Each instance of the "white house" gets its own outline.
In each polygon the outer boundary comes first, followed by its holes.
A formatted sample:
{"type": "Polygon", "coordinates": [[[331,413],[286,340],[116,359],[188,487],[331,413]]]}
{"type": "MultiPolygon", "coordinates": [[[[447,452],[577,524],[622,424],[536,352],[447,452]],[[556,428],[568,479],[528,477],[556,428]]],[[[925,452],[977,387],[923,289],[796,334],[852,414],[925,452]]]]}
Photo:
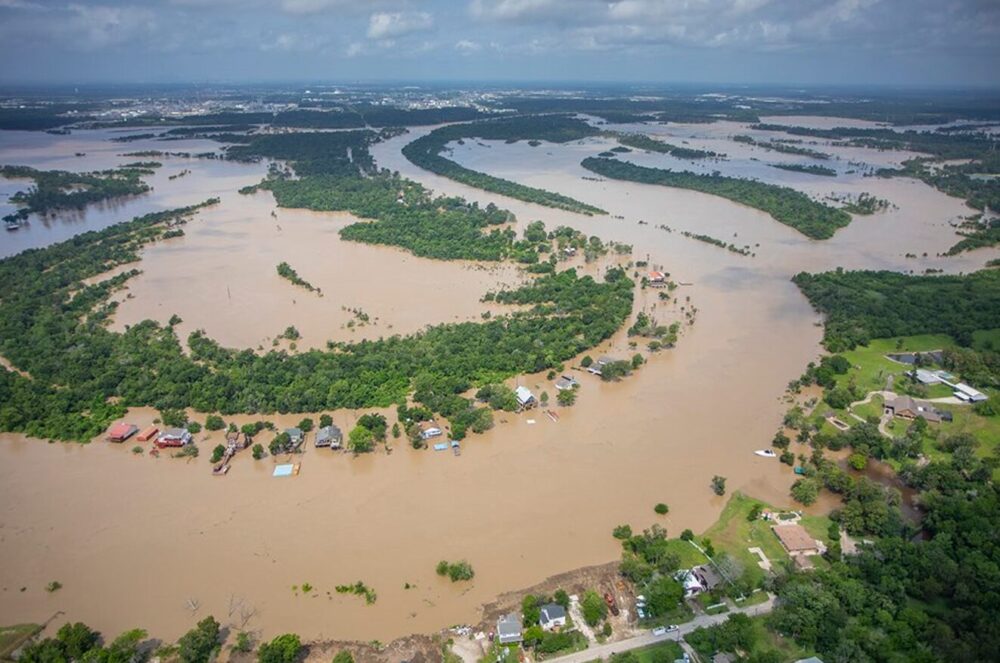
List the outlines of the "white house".
{"type": "Polygon", "coordinates": [[[436,423],[432,421],[430,422],[422,422],[420,425],[420,435],[421,439],[426,440],[443,435],[443,432],[436,424],[436,423]]]}
{"type": "Polygon", "coordinates": [[[560,605],[555,603],[551,603],[542,606],[540,609],[540,624],[543,630],[550,631],[556,628],[565,627],[567,621],[566,610],[560,605]]]}
{"type": "Polygon", "coordinates": [[[535,398],[532,392],[524,386],[518,386],[515,390],[515,394],[520,408],[525,409],[532,407],[536,404],[535,398]]]}

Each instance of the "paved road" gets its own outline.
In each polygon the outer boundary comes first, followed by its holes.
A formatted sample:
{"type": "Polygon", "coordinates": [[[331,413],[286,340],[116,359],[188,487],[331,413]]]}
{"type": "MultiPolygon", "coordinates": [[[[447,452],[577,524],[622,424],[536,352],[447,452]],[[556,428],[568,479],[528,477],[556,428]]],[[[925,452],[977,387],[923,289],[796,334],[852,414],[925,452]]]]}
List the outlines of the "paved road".
{"type": "Polygon", "coordinates": [[[774,598],[769,598],[766,602],[745,608],[733,610],[719,615],[700,615],[691,621],[681,625],[677,631],[669,632],[661,636],[654,636],[649,632],[624,640],[591,647],[583,651],[548,660],[551,662],[566,663],[586,663],[599,659],[605,659],[613,654],[644,647],[669,640],[678,640],[684,635],[700,627],[706,627],[722,623],[734,612],[739,612],[752,616],[769,613],[773,608],[774,598]]]}

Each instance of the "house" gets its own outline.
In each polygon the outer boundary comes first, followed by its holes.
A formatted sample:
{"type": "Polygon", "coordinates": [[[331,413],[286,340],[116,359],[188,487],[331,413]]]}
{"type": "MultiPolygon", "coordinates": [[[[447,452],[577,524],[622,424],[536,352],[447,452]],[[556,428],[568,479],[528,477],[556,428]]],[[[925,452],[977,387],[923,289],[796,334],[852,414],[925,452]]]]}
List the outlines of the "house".
{"type": "Polygon", "coordinates": [[[316,433],[315,444],[316,448],[329,447],[333,449],[339,449],[342,445],[343,435],[341,429],[335,425],[331,425],[319,428],[316,433]]]}
{"type": "Polygon", "coordinates": [[[138,427],[134,425],[123,422],[118,422],[111,426],[107,434],[108,441],[119,443],[123,442],[138,432],[138,427]]]}
{"type": "Polygon", "coordinates": [[[575,388],[579,383],[572,376],[562,375],[555,381],[554,385],[557,390],[570,390],[575,388]]]}
{"type": "Polygon", "coordinates": [[[181,447],[191,443],[192,437],[189,431],[184,428],[171,428],[163,431],[156,440],[155,444],[160,447],[181,447]]]}
{"type": "Polygon", "coordinates": [[[705,591],[711,591],[721,584],[724,579],[716,570],[713,566],[709,564],[694,567],[692,571],[699,580],[705,591]]]}
{"type": "Polygon", "coordinates": [[[155,426],[150,426],[145,429],[137,436],[137,440],[143,442],[149,441],[155,439],[159,432],[159,429],[155,426]]]}
{"type": "MultiPolygon", "coordinates": [[[[937,410],[928,402],[915,399],[909,396],[900,396],[893,400],[886,401],[884,408],[884,415],[910,420],[922,417],[929,423],[939,423],[946,418],[942,412],[937,410]]],[[[950,412],[946,419],[950,420],[950,412]]]]}
{"type": "Polygon", "coordinates": [[[793,557],[803,557],[821,554],[826,549],[801,526],[796,524],[786,524],[772,527],[773,531],[789,555],[793,557]]]}
{"type": "Polygon", "coordinates": [[[657,271],[651,271],[648,275],[648,285],[652,287],[664,287],[666,284],[666,276],[663,272],[657,271]]]}
{"type": "Polygon", "coordinates": [[[305,435],[301,429],[297,427],[292,427],[284,429],[284,433],[289,437],[289,442],[290,448],[295,449],[299,447],[303,443],[305,435]]]}
{"type": "Polygon", "coordinates": [[[554,603],[550,603],[540,607],[540,624],[543,630],[550,631],[556,628],[560,628],[565,626],[567,622],[566,610],[561,605],[554,603]]]}
{"type": "Polygon", "coordinates": [[[683,589],[685,599],[690,598],[699,594],[705,590],[698,577],[694,574],[693,570],[681,570],[674,577],[681,585],[683,589]]]}
{"type": "Polygon", "coordinates": [[[529,409],[533,407],[537,404],[536,400],[532,392],[524,386],[518,386],[515,390],[515,395],[520,409],[529,409]]]}
{"type": "Polygon", "coordinates": [[[426,440],[443,435],[442,430],[438,427],[434,421],[428,421],[419,423],[420,437],[422,440],[426,440]]]}
{"type": "Polygon", "coordinates": [[[973,403],[981,402],[987,400],[987,396],[981,392],[964,383],[957,383],[954,387],[953,395],[960,400],[973,403]]]}
{"type": "Polygon", "coordinates": [[[516,613],[511,613],[500,618],[497,623],[497,639],[500,644],[509,644],[520,643],[522,640],[522,622],[520,617],[516,613]]]}
{"type": "Polygon", "coordinates": [[[606,356],[602,356],[596,360],[586,369],[589,373],[600,376],[602,373],[602,368],[606,365],[620,361],[612,357],[606,356]]]}

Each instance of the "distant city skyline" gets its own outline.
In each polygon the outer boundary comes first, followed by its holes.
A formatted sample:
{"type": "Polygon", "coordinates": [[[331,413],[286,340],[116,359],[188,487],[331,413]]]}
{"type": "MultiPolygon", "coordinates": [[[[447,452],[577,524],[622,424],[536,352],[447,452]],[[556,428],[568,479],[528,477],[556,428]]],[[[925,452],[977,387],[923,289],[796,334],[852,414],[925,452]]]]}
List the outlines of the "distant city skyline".
{"type": "Polygon", "coordinates": [[[0,0],[0,83],[140,83],[302,81],[604,82],[799,85],[1000,86],[1000,3],[988,0],[545,0],[139,0],[0,0]]]}

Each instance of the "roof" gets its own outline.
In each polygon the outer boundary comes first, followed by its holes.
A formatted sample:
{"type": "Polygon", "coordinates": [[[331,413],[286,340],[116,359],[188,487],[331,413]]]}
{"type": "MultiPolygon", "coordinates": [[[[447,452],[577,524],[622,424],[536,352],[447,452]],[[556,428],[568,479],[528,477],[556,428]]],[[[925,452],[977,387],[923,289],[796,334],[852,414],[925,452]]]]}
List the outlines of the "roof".
{"type": "Polygon", "coordinates": [[[788,552],[798,552],[814,550],[818,549],[818,545],[814,538],[801,526],[792,524],[794,525],[780,525],[772,527],[772,529],[788,552]]]}
{"type": "Polygon", "coordinates": [[[985,396],[979,391],[964,383],[959,383],[955,385],[955,390],[959,391],[973,398],[980,398],[985,399],[985,396]]]}
{"type": "Polygon", "coordinates": [[[499,635],[520,635],[522,628],[522,623],[520,618],[516,613],[512,613],[499,618],[497,625],[497,631],[499,635]]]}
{"type": "Polygon", "coordinates": [[[916,379],[923,384],[935,384],[940,383],[941,379],[936,373],[925,369],[917,369],[915,375],[916,379]]]}
{"type": "Polygon", "coordinates": [[[171,438],[181,438],[190,435],[189,431],[184,428],[171,428],[163,430],[162,437],[171,438]]]}
{"type": "Polygon", "coordinates": [[[555,381],[555,386],[557,389],[564,390],[573,388],[578,382],[574,379],[566,376],[562,376],[555,381]]]}
{"type": "Polygon", "coordinates": [[[534,399],[534,396],[530,390],[523,386],[518,386],[515,390],[515,392],[518,402],[522,404],[526,403],[534,399]]]}
{"type": "Polygon", "coordinates": [[[712,589],[721,583],[723,580],[722,576],[709,564],[705,564],[692,569],[704,582],[708,589],[712,589]]]}
{"type": "Polygon", "coordinates": [[[316,439],[317,441],[321,441],[329,439],[342,439],[342,431],[335,425],[331,425],[329,426],[323,427],[317,430],[316,439]]]}
{"type": "Polygon", "coordinates": [[[794,662],[797,663],[824,663],[821,659],[813,655],[812,657],[800,659],[794,662]]]}
{"type": "Polygon", "coordinates": [[[904,395],[886,403],[886,407],[892,409],[895,414],[903,412],[909,412],[916,416],[921,416],[929,422],[939,422],[941,419],[941,414],[926,401],[919,401],[909,396],[904,395]]]}
{"type": "Polygon", "coordinates": [[[296,427],[292,427],[290,428],[286,428],[284,432],[290,436],[288,437],[294,438],[303,436],[303,432],[300,428],[296,427]]]}
{"type": "Polygon", "coordinates": [[[665,274],[659,271],[649,271],[649,280],[661,280],[665,279],[665,274]]]}
{"type": "Polygon", "coordinates": [[[121,438],[129,436],[135,433],[138,429],[135,425],[124,422],[118,422],[110,427],[108,431],[108,436],[114,438],[121,438]]]}
{"type": "Polygon", "coordinates": [[[560,605],[555,603],[551,603],[541,606],[540,612],[543,623],[566,618],[566,610],[560,605]]]}

